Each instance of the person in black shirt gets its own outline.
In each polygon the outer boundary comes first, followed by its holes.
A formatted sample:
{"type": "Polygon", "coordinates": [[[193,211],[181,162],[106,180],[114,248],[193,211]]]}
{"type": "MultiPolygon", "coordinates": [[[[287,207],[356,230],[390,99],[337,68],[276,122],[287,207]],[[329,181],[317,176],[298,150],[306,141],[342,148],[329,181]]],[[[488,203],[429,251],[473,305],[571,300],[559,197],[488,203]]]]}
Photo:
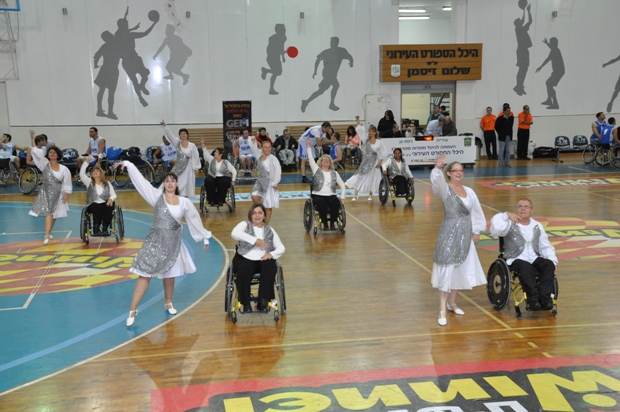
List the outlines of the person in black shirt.
{"type": "Polygon", "coordinates": [[[502,167],[502,162],[505,161],[504,164],[506,167],[510,167],[510,154],[511,138],[513,134],[514,117],[509,106],[504,108],[504,114],[496,119],[495,128],[498,134],[499,145],[498,158],[498,167],[502,167]]]}
{"type": "Polygon", "coordinates": [[[394,124],[391,129],[381,133],[381,138],[386,138],[403,137],[401,130],[399,128],[398,124],[394,123],[394,124]]]}
{"type": "Polygon", "coordinates": [[[390,110],[386,110],[384,118],[381,118],[378,124],[377,129],[377,130],[380,136],[384,133],[383,132],[391,131],[394,124],[397,124],[394,119],[394,116],[392,111],[390,110]]]}

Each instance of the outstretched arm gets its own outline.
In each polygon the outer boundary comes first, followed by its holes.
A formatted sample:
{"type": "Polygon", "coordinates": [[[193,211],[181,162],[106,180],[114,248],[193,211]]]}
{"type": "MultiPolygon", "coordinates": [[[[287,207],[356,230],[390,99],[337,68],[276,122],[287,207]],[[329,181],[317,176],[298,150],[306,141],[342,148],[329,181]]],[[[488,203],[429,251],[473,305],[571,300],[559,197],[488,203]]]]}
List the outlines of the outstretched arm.
{"type": "Polygon", "coordinates": [[[153,60],[155,60],[158,55],[162,52],[167,43],[167,38],[165,38],[153,57],[153,60]]]}
{"type": "Polygon", "coordinates": [[[604,68],[605,67],[608,65],[612,64],[620,60],[620,54],[619,56],[613,59],[606,63],[604,63],[602,67],[604,68]]]}
{"type": "Polygon", "coordinates": [[[314,67],[314,72],[312,78],[314,79],[317,73],[318,67],[322,59],[320,55],[316,59],[314,67]]]}
{"type": "MultiPolygon", "coordinates": [[[[532,23],[531,4],[531,3],[527,5],[528,19],[528,24],[527,22],[524,26],[525,31],[526,29],[527,31],[532,23]]],[[[524,14],[523,18],[525,18],[525,12],[524,10],[524,14]]]]}
{"type": "Polygon", "coordinates": [[[132,35],[135,39],[144,37],[148,35],[152,30],[154,26],[157,22],[153,22],[149,28],[145,31],[141,33],[132,33],[132,35]]]}

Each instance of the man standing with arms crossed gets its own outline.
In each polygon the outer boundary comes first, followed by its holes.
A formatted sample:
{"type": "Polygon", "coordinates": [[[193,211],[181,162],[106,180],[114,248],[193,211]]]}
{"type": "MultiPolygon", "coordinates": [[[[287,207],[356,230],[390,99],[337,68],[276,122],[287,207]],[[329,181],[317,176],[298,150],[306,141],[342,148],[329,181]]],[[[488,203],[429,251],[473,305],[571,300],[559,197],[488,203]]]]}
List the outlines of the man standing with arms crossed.
{"type": "Polygon", "coordinates": [[[532,116],[528,105],[524,105],[523,110],[518,116],[517,148],[517,152],[516,154],[518,160],[530,160],[527,156],[528,146],[530,135],[530,127],[533,122],[532,116]]]}

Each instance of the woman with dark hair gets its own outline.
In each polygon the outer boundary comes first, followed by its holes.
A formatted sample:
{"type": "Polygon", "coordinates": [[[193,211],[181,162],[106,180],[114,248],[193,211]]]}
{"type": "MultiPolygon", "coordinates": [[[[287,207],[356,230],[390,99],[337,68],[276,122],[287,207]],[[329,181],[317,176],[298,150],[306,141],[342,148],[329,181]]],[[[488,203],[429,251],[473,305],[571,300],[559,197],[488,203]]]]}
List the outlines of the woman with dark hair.
{"type": "Polygon", "coordinates": [[[486,221],[479,201],[474,191],[462,184],[464,173],[463,165],[458,162],[452,162],[444,166],[446,154],[442,154],[438,158],[431,174],[432,192],[440,197],[443,203],[445,215],[440,227],[433,258],[432,286],[440,290],[440,312],[437,324],[443,326],[447,325],[446,310],[451,311],[458,315],[465,315],[464,311],[456,305],[455,300],[459,290],[470,290],[476,286],[486,284],[486,277],[475,248],[480,239],[480,232],[486,229],[486,221]]]}
{"type": "Polygon", "coordinates": [[[179,138],[173,135],[163,119],[160,124],[164,127],[164,132],[167,139],[171,144],[177,148],[177,157],[176,162],[171,171],[178,177],[178,188],[180,196],[192,198],[195,196],[195,175],[200,170],[201,166],[198,150],[195,144],[189,141],[189,131],[185,128],[179,129],[179,138]]]}
{"type": "Polygon", "coordinates": [[[29,213],[32,217],[45,216],[45,235],[43,244],[47,245],[49,240],[53,238],[51,233],[56,220],[58,218],[66,217],[69,209],[67,201],[69,196],[72,192],[71,174],[68,168],[58,162],[62,157],[62,151],[55,146],[48,149],[46,154],[42,148],[46,144],[46,139],[41,135],[34,137],[34,131],[30,131],[31,135],[31,142],[32,146],[31,151],[33,161],[41,172],[43,177],[43,182],[38,195],[29,213]]]}
{"type": "Polygon", "coordinates": [[[202,138],[201,143],[204,158],[208,165],[205,172],[206,175],[204,183],[207,194],[207,202],[212,205],[223,206],[228,189],[235,184],[236,176],[237,172],[234,166],[223,157],[225,154],[224,148],[218,147],[215,149],[212,157],[204,142],[204,138],[202,138]]]}
{"type": "Polygon", "coordinates": [[[383,132],[384,132],[393,130],[392,129],[394,124],[397,124],[394,117],[393,113],[391,110],[387,110],[385,113],[384,117],[380,119],[379,124],[378,122],[377,130],[380,136],[383,132]]]}
{"type": "Polygon", "coordinates": [[[81,181],[87,188],[86,202],[87,210],[93,217],[93,226],[94,236],[109,236],[108,230],[111,224],[114,208],[114,202],[117,196],[110,182],[106,182],[104,170],[97,164],[92,168],[90,177],[86,174],[86,170],[89,165],[89,161],[83,162],[79,173],[81,181]],[[103,222],[103,229],[100,228],[103,222]]]}
{"type": "Polygon", "coordinates": [[[262,203],[266,209],[265,216],[265,223],[268,224],[272,214],[272,208],[279,208],[279,194],[278,185],[281,179],[281,165],[275,156],[271,154],[271,143],[265,140],[259,148],[257,140],[253,137],[250,146],[252,153],[256,159],[259,173],[251,192],[252,201],[255,203],[262,203]]]}
{"type": "Polygon", "coordinates": [[[406,162],[402,157],[402,148],[395,148],[393,151],[393,158],[389,159],[382,165],[383,175],[388,176],[395,186],[397,195],[404,195],[408,193],[408,182],[414,183],[414,179],[406,162]]]}
{"type": "Polygon", "coordinates": [[[162,184],[163,190],[153,187],[142,175],[135,165],[128,161],[115,163],[115,167],[126,167],[130,178],[139,194],[154,208],[154,219],[153,224],[142,246],[133,261],[130,272],[139,275],[132,297],[129,315],[126,322],[127,326],[132,326],[138,313],[138,306],[147,289],[153,276],[163,280],[165,300],[165,307],[169,314],[174,315],[177,311],[172,304],[172,300],[175,282],[175,278],[187,273],[194,273],[196,268],[188,250],[182,241],[182,220],[184,216],[192,238],[197,242],[203,240],[205,251],[209,246],[209,240],[211,233],[204,228],[199,214],[191,200],[179,195],[178,180],[177,175],[171,172],[167,173],[162,184]]]}
{"type": "Polygon", "coordinates": [[[244,313],[252,312],[250,300],[250,286],[254,273],[260,273],[257,310],[265,313],[269,311],[269,302],[274,299],[274,283],[277,270],[276,260],[284,254],[285,248],[275,230],[263,222],[267,213],[265,207],[259,203],[255,203],[250,208],[248,214],[248,220],[240,222],[232,231],[231,235],[234,240],[239,241],[237,252],[233,260],[233,266],[236,272],[236,283],[239,300],[242,305],[244,313]]]}
{"type": "MultiPolygon", "coordinates": [[[[354,126],[348,126],[346,134],[345,143],[345,147],[347,156],[350,157],[356,154],[359,149],[360,139],[358,135],[354,126]]],[[[351,162],[353,165],[353,160],[351,162]]]]}
{"type": "Polygon", "coordinates": [[[352,201],[356,201],[358,197],[358,192],[369,192],[368,201],[372,201],[372,192],[378,192],[380,182],[382,178],[381,167],[382,163],[388,156],[387,149],[381,140],[377,138],[378,134],[375,126],[371,125],[367,136],[365,129],[361,124],[359,116],[356,117],[357,124],[356,131],[364,145],[364,149],[363,160],[354,175],[345,182],[346,186],[355,189],[355,192],[352,201]]]}

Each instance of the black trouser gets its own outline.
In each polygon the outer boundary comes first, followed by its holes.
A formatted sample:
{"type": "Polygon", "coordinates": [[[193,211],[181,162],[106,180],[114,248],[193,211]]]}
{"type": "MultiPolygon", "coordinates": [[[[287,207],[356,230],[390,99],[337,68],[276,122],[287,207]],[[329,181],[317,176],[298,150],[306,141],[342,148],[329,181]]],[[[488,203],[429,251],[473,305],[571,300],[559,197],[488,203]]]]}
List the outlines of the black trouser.
{"type": "Polygon", "coordinates": [[[239,302],[243,305],[250,304],[250,290],[252,278],[255,273],[260,273],[260,280],[258,294],[258,299],[264,299],[271,300],[275,298],[274,290],[274,286],[277,269],[277,264],[275,259],[254,261],[248,259],[237,253],[233,259],[233,266],[236,273],[236,277],[235,281],[238,293],[239,302]]]}
{"type": "Polygon", "coordinates": [[[493,159],[497,159],[497,153],[496,134],[494,130],[484,131],[484,138],[487,157],[489,160],[493,159]]]}
{"type": "Polygon", "coordinates": [[[525,129],[519,128],[517,134],[517,159],[527,159],[527,155],[530,133],[530,129],[525,129]]]}
{"type": "Polygon", "coordinates": [[[528,303],[535,301],[543,302],[551,302],[551,295],[554,290],[553,282],[555,269],[555,264],[549,259],[538,257],[532,264],[518,259],[512,262],[511,268],[519,273],[519,278],[522,285],[523,289],[527,296],[528,303]],[[536,278],[538,276],[538,285],[536,278]]]}
{"type": "Polygon", "coordinates": [[[214,178],[208,174],[204,182],[205,187],[207,194],[207,200],[209,204],[223,204],[226,198],[226,194],[231,185],[232,177],[223,176],[214,178]]]}
{"type": "Polygon", "coordinates": [[[340,201],[336,195],[328,196],[323,196],[312,194],[312,200],[318,211],[320,218],[323,223],[329,222],[327,216],[329,212],[331,222],[335,223],[338,218],[341,204],[340,201]]]}
{"type": "Polygon", "coordinates": [[[93,217],[93,228],[95,232],[98,232],[103,220],[103,225],[104,229],[108,229],[110,225],[112,220],[113,213],[115,206],[113,202],[112,206],[107,206],[106,203],[93,203],[87,207],[87,212],[91,213],[93,217]]]}
{"type": "Polygon", "coordinates": [[[396,175],[392,180],[393,185],[394,183],[396,195],[404,195],[408,194],[408,179],[405,177],[401,175],[396,175]]]}

